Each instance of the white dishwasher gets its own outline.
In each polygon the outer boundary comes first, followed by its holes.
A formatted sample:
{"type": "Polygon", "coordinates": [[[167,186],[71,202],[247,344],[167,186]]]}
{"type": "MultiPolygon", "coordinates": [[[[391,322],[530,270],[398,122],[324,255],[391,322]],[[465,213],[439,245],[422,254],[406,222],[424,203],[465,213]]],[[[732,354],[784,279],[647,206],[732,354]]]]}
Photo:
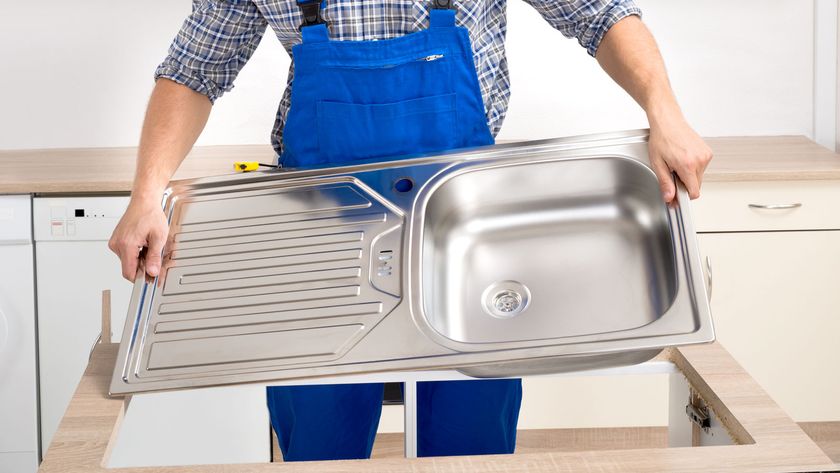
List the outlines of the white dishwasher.
{"type": "MultiPolygon", "coordinates": [[[[87,364],[92,347],[100,334],[102,290],[111,290],[112,342],[118,342],[122,335],[133,285],[122,278],[119,260],[107,247],[107,241],[128,204],[129,198],[122,196],[96,197],[46,197],[34,199],[34,225],[37,283],[42,448],[46,451],[87,364]]],[[[270,454],[269,425],[264,388],[257,386],[234,386],[228,387],[134,396],[112,447],[109,466],[147,466],[213,463],[255,463],[268,461],[270,454]]]]}
{"type": "Polygon", "coordinates": [[[127,206],[129,198],[124,196],[100,197],[47,197],[34,199],[34,227],[37,283],[41,428],[42,448],[46,451],[87,364],[90,351],[101,330],[102,290],[111,289],[112,325],[117,342],[126,316],[132,285],[122,278],[118,258],[107,248],[107,241],[127,206]]]}
{"type": "Polygon", "coordinates": [[[31,197],[27,195],[1,195],[0,200],[0,473],[33,473],[38,469],[38,442],[36,372],[35,300],[31,216],[31,197]]]}

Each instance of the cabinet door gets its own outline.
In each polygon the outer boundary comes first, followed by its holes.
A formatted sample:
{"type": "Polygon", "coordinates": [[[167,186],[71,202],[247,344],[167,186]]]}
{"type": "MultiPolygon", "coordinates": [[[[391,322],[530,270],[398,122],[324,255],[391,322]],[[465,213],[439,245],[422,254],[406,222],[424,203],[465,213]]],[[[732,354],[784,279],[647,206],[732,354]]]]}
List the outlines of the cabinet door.
{"type": "Polygon", "coordinates": [[[36,243],[40,386],[41,430],[43,452],[47,449],[88,362],[90,352],[101,330],[102,290],[111,289],[113,341],[119,341],[127,312],[132,286],[122,278],[118,259],[108,250],[106,241],[57,241],[36,243]]]}
{"type": "Polygon", "coordinates": [[[840,304],[840,231],[801,231],[795,232],[716,233],[699,234],[700,248],[712,268],[712,286],[711,305],[718,340],[796,421],[836,421],[840,420],[840,304]]]}

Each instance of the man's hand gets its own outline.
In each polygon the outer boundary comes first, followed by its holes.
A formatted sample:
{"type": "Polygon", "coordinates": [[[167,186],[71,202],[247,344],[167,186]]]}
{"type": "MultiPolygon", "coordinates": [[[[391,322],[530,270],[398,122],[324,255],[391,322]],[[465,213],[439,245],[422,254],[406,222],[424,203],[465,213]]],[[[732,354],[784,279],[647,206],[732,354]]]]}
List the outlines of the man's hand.
{"type": "Polygon", "coordinates": [[[133,282],[137,274],[138,268],[144,268],[146,275],[153,278],[159,275],[161,266],[161,253],[167,238],[169,229],[167,221],[159,202],[149,201],[138,201],[132,200],[112,235],[108,246],[120,258],[123,278],[133,282]],[[146,248],[145,254],[141,259],[140,254],[142,248],[146,248]]]}
{"type": "Polygon", "coordinates": [[[703,173],[712,158],[711,150],[688,124],[682,114],[670,86],[662,58],[651,34],[638,17],[630,16],[615,23],[607,32],[600,44],[596,57],[604,70],[637,101],[647,114],[651,131],[649,145],[650,160],[659,180],[664,201],[673,202],[676,192],[671,172],[675,172],[686,187],[690,197],[694,199],[699,197],[703,173]]]}
{"type": "Polygon", "coordinates": [[[211,109],[211,103],[207,98],[183,85],[161,78],[156,84],[149,103],[141,136],[131,202],[109,241],[109,248],[120,258],[123,277],[134,282],[139,267],[144,269],[148,278],[158,277],[161,269],[161,252],[167,238],[169,229],[161,204],[164,189],[205,125],[211,109]],[[145,255],[141,257],[142,248],[146,248],[145,255]]]}
{"type": "Polygon", "coordinates": [[[712,158],[712,151],[690,126],[684,120],[680,119],[665,125],[651,124],[649,147],[649,155],[651,163],[659,181],[663,199],[667,203],[671,203],[676,195],[676,190],[671,172],[675,172],[685,186],[691,199],[697,199],[700,195],[700,189],[704,172],[712,158]]]}

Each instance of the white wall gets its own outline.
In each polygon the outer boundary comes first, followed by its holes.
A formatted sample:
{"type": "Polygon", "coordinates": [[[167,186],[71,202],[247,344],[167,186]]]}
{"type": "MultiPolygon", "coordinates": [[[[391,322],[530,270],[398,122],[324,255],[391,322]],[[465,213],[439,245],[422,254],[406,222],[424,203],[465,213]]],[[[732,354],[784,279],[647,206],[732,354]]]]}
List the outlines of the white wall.
{"type": "MultiPolygon", "coordinates": [[[[638,0],[649,26],[658,40],[676,92],[687,116],[701,134],[708,136],[766,134],[813,134],[813,2],[798,0],[702,0],[638,0]]],[[[545,137],[603,130],[646,126],[645,117],[634,103],[571,41],[563,42],[550,29],[541,27],[538,15],[520,2],[510,2],[509,52],[514,94],[503,138],[545,137]]]]}
{"type": "Polygon", "coordinates": [[[815,28],[815,39],[814,98],[814,139],[818,143],[833,150],[836,146],[837,110],[838,102],[837,98],[838,76],[838,50],[837,46],[838,36],[838,0],[815,0],[814,22],[815,28]]]}
{"type": "MultiPolygon", "coordinates": [[[[835,122],[836,129],[835,134],[835,150],[840,153],[840,58],[835,58],[837,65],[835,73],[836,83],[836,90],[835,97],[836,101],[835,122]]],[[[837,20],[835,33],[836,35],[836,50],[840,57],[840,6],[837,7],[837,20]]]]}
{"type": "MultiPolygon", "coordinates": [[[[189,0],[148,0],[141,2],[102,0],[66,1],[48,0],[37,2],[4,2],[0,23],[0,149],[95,146],[129,146],[137,143],[145,104],[152,85],[151,75],[190,7],[189,0]]],[[[814,135],[814,9],[812,1],[794,0],[640,0],[646,20],[659,40],[677,92],[688,117],[703,135],[786,134],[814,135]]],[[[644,115],[577,45],[553,30],[525,3],[514,0],[509,3],[509,55],[514,89],[510,112],[500,139],[525,139],[646,126],[644,115]]],[[[236,89],[219,101],[199,144],[266,143],[290,59],[269,33],[238,79],[236,89]]]]}

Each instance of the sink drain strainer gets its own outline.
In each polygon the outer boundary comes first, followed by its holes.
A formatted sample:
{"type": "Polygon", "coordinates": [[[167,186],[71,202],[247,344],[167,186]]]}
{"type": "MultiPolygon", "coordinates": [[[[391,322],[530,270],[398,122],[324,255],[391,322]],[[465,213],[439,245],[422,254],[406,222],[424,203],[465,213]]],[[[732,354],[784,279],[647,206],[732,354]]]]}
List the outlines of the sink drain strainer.
{"type": "Polygon", "coordinates": [[[492,284],[482,292],[482,305],[485,312],[494,317],[501,318],[510,318],[520,314],[526,309],[530,300],[530,292],[527,287],[516,281],[503,281],[492,284]]]}

